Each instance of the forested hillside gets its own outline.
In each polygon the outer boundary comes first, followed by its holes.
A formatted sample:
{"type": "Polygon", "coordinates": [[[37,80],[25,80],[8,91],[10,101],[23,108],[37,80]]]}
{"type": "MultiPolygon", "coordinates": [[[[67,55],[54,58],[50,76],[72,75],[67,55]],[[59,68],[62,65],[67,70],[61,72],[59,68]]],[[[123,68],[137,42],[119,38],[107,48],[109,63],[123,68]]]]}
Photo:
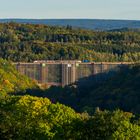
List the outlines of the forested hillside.
{"type": "Polygon", "coordinates": [[[12,65],[11,63],[6,61],[7,60],[0,59],[0,96],[4,94],[10,93],[14,93],[22,91],[23,93],[28,89],[36,88],[38,86],[35,84],[36,83],[32,81],[25,76],[19,74],[12,65]]]}
{"type": "Polygon", "coordinates": [[[72,109],[63,105],[58,103],[54,104],[49,99],[45,98],[40,98],[29,96],[16,96],[18,91],[24,95],[27,89],[31,89],[27,91],[32,91],[33,94],[45,94],[41,89],[37,88],[36,84],[34,83],[26,77],[19,74],[10,63],[5,60],[0,59],[0,85],[1,89],[0,94],[0,135],[1,139],[8,140],[10,139],[15,140],[19,139],[22,140],[28,139],[32,140],[36,139],[37,140],[43,140],[47,139],[52,140],[81,140],[83,139],[88,140],[92,139],[99,140],[103,139],[107,140],[111,140],[115,139],[122,140],[123,138],[130,139],[134,138],[139,140],[140,136],[140,131],[139,118],[131,113],[125,112],[118,110],[112,112],[108,111],[102,111],[98,109],[93,109],[94,113],[93,116],[90,116],[86,113],[77,113],[72,109]],[[15,94],[13,97],[11,93],[15,94]],[[36,90],[33,89],[36,88],[36,90]]]}
{"type": "Polygon", "coordinates": [[[69,60],[77,59],[82,60],[87,59],[91,61],[111,61],[109,62],[116,61],[140,61],[140,31],[138,30],[125,29],[121,30],[105,31],[94,31],[79,29],[72,28],[71,26],[63,27],[56,27],[44,25],[23,24],[11,23],[0,23],[0,57],[8,60],[15,61],[29,61],[40,60],[71,59],[69,60]]]}
{"type": "Polygon", "coordinates": [[[97,109],[93,116],[89,116],[89,115],[85,113],[81,114],[77,113],[72,109],[63,105],[59,104],[53,104],[47,99],[40,98],[28,96],[18,97],[13,96],[8,98],[8,96],[4,98],[0,98],[0,133],[1,139],[10,140],[8,139],[17,140],[23,140],[27,139],[34,140],[34,139],[39,140],[91,140],[124,140],[122,139],[130,140],[134,139],[135,140],[140,140],[140,122],[138,118],[132,114],[127,112],[123,112],[119,110],[111,112],[107,111],[101,111],[97,109]]]}
{"type": "Polygon", "coordinates": [[[99,84],[91,83],[93,82],[88,83],[88,86],[81,86],[78,82],[76,86],[71,85],[64,87],[52,87],[46,90],[38,87],[35,82],[20,74],[19,74],[8,60],[12,61],[29,61],[47,59],[78,59],[82,60],[87,59],[91,61],[132,61],[136,62],[140,60],[140,30],[118,30],[105,32],[101,32],[78,29],[74,29],[70,26],[64,27],[54,27],[43,25],[20,24],[14,23],[8,23],[6,24],[0,24],[0,57],[5,59],[0,59],[0,138],[3,140],[23,140],[27,139],[32,140],[93,140],[93,139],[98,140],[140,140],[140,119],[139,115],[140,111],[140,66],[139,64],[127,67],[121,70],[113,77],[99,84]],[[33,96],[26,96],[27,94],[33,96]],[[74,108],[75,110],[71,109],[70,107],[74,108]],[[106,111],[107,109],[111,111],[106,111]]]}

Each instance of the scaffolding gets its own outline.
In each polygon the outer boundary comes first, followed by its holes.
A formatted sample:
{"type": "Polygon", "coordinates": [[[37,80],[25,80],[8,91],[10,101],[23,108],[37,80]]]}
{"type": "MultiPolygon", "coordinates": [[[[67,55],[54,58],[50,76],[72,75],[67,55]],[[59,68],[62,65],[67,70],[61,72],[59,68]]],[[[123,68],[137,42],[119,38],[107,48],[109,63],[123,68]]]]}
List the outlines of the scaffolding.
{"type": "Polygon", "coordinates": [[[14,63],[15,67],[16,67],[17,71],[24,75],[25,75],[32,79],[37,81],[40,84],[55,85],[59,85],[63,86],[72,84],[81,79],[84,78],[92,76],[96,76],[96,80],[99,81],[99,80],[103,80],[106,77],[103,77],[103,73],[109,74],[111,75],[115,72],[120,70],[120,67],[132,64],[133,63],[83,63],[80,61],[36,61],[33,63],[14,63]]]}

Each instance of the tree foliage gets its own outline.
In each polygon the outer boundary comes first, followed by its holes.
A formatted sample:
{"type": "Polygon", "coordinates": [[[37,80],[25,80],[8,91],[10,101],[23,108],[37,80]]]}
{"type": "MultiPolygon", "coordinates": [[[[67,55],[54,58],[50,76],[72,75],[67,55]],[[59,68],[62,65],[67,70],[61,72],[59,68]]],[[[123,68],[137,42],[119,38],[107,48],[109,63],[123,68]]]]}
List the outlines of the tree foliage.
{"type": "Polygon", "coordinates": [[[10,22],[12,23],[8,23],[0,24],[0,57],[8,60],[17,61],[22,61],[27,62],[37,60],[49,60],[64,59],[68,59],[72,60],[77,59],[82,60],[87,59],[91,61],[108,61],[106,62],[122,61],[135,62],[140,60],[140,30],[125,30],[103,31],[93,31],[81,29],[75,29],[70,26],[64,27],[56,27],[44,25],[20,24],[10,22]]]}
{"type": "Polygon", "coordinates": [[[0,131],[2,139],[18,139],[22,140],[26,139],[47,140],[45,139],[52,140],[66,140],[64,139],[73,140],[83,140],[81,139],[90,140],[94,139],[97,140],[103,140],[101,139],[108,140],[118,140],[127,139],[129,140],[134,139],[139,140],[140,136],[140,127],[135,119],[133,114],[127,112],[123,112],[119,110],[111,112],[107,111],[103,111],[97,110],[92,117],[85,113],[81,114],[76,113],[73,109],[60,104],[53,104],[46,98],[40,98],[28,96],[8,96],[0,99],[0,109],[1,107],[0,113],[1,117],[0,118],[0,131]]]}
{"type": "Polygon", "coordinates": [[[27,77],[20,74],[19,74],[11,63],[5,60],[1,59],[0,60],[0,95],[8,93],[15,93],[20,91],[24,92],[26,89],[37,88],[37,87],[36,83],[32,81],[28,78],[27,77]]]}

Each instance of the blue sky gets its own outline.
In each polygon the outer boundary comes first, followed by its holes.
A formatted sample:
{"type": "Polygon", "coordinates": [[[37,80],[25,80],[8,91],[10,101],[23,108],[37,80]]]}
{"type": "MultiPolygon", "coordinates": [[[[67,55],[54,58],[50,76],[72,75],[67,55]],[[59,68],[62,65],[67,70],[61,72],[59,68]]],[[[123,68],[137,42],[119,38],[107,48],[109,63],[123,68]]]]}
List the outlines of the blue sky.
{"type": "Polygon", "coordinates": [[[35,18],[39,19],[48,18],[81,18],[100,19],[133,19],[140,20],[140,0],[0,0],[0,18],[35,18]]]}

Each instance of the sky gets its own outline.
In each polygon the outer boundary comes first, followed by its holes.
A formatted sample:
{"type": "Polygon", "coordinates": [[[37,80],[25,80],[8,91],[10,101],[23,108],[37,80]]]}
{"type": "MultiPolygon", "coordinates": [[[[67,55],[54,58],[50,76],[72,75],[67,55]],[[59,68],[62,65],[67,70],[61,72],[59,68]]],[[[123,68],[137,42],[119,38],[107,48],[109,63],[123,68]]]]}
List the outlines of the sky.
{"type": "Polygon", "coordinates": [[[0,0],[0,18],[14,18],[43,19],[70,19],[68,18],[75,19],[75,18],[82,19],[121,19],[136,20],[140,20],[140,0],[0,0]]]}

